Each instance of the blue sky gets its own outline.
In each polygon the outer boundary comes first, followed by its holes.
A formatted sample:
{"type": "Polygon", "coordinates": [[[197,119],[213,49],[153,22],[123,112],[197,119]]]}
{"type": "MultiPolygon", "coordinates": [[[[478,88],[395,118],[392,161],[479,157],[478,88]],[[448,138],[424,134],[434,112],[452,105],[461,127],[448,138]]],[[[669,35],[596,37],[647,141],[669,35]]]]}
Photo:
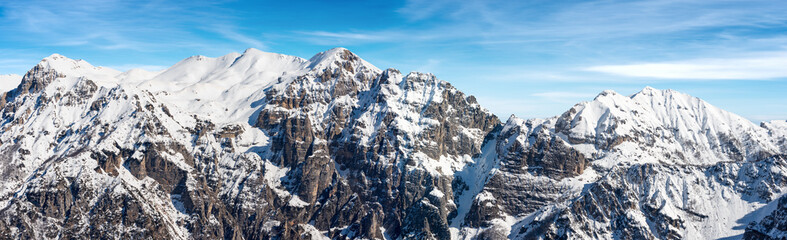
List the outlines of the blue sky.
{"type": "Polygon", "coordinates": [[[211,3],[196,1],[61,1],[0,1],[0,74],[22,74],[44,57],[56,53],[121,70],[133,68],[162,69],[192,55],[220,56],[232,52],[241,52],[249,47],[308,58],[318,52],[339,46],[346,47],[380,68],[397,68],[405,72],[414,71],[432,72],[469,94],[476,95],[480,103],[504,119],[511,114],[526,118],[559,115],[577,102],[590,100],[605,88],[631,95],[646,86],[675,89],[704,99],[710,103],[758,122],[764,120],[787,119],[787,2],[778,0],[766,1],[687,1],[664,0],[629,1],[507,1],[485,0],[334,1],[218,1],[211,3]]]}

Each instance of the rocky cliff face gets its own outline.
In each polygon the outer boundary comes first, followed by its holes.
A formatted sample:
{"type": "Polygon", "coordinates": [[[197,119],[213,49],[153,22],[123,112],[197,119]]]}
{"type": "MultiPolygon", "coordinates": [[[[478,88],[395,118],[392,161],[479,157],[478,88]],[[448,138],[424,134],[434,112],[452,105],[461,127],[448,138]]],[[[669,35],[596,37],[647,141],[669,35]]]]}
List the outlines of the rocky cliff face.
{"type": "Polygon", "coordinates": [[[631,97],[607,91],[555,118],[523,120],[512,116],[505,124],[470,97],[431,74],[380,70],[344,48],[319,53],[309,60],[250,49],[216,58],[193,56],[161,72],[128,71],[124,73],[56,55],[46,58],[23,77],[18,87],[0,98],[2,120],[0,144],[0,238],[21,239],[98,238],[123,239],[367,239],[646,238],[669,239],[732,237],[763,238],[780,236],[780,198],[786,186],[785,140],[787,124],[772,122],[758,125],[679,92],[647,88],[631,97]]]}

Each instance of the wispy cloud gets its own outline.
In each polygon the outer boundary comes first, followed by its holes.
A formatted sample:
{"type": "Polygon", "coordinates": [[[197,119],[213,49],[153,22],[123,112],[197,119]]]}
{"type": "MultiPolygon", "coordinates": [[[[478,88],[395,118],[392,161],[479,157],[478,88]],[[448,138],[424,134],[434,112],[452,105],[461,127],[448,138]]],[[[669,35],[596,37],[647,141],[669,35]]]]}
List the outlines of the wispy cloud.
{"type": "Polygon", "coordinates": [[[452,1],[447,1],[439,0],[435,1],[423,0],[408,0],[403,8],[397,9],[397,12],[404,16],[406,16],[409,20],[414,21],[421,20],[429,17],[435,14],[443,8],[449,5],[452,1]]]}
{"type": "MultiPolygon", "coordinates": [[[[727,27],[761,27],[773,25],[783,25],[787,17],[783,12],[787,10],[787,5],[774,1],[761,0],[747,1],[684,1],[662,0],[618,1],[586,1],[579,3],[561,3],[547,4],[531,1],[459,0],[409,0],[397,12],[411,21],[441,20],[442,24],[431,25],[430,32],[449,33],[440,35],[446,38],[469,37],[479,39],[481,43],[521,43],[525,41],[553,41],[557,40],[575,42],[579,39],[587,40],[594,39],[600,40],[627,37],[634,37],[727,27]]],[[[409,31],[412,29],[404,28],[397,31],[409,31]]],[[[734,35],[735,31],[729,31],[727,35],[734,35]]]]}
{"type": "Polygon", "coordinates": [[[352,31],[335,32],[325,31],[295,31],[291,33],[294,35],[280,35],[280,37],[298,41],[306,41],[314,44],[323,45],[335,45],[339,44],[344,45],[349,45],[376,43],[403,43],[439,41],[457,35],[457,33],[449,33],[437,32],[429,30],[409,29],[392,29],[390,30],[380,30],[352,31]]]}
{"type": "Polygon", "coordinates": [[[563,69],[558,70],[554,69],[537,69],[527,68],[523,66],[504,66],[500,67],[496,67],[491,70],[494,73],[485,73],[476,77],[489,81],[505,83],[516,82],[529,82],[533,83],[538,82],[549,82],[558,83],[579,82],[588,80],[588,76],[573,73],[563,69]]]}
{"type": "MultiPolygon", "coordinates": [[[[545,69],[526,71],[512,63],[508,69],[495,72],[496,79],[514,81],[535,79],[558,82],[589,81],[622,81],[618,78],[602,77],[589,78],[585,70],[628,77],[635,76],[669,79],[765,79],[782,77],[778,64],[755,65],[756,59],[734,61],[702,62],[707,60],[725,58],[721,54],[737,53],[742,56],[755,51],[782,51],[787,44],[787,38],[776,32],[768,33],[768,29],[787,29],[787,4],[765,0],[741,1],[734,0],[708,1],[641,0],[637,1],[585,1],[577,3],[556,2],[548,4],[529,1],[465,0],[409,0],[396,12],[412,24],[344,31],[304,30],[294,31],[288,40],[303,41],[320,45],[340,45],[349,47],[382,44],[398,49],[420,47],[429,53],[435,46],[447,53],[443,45],[462,50],[480,48],[500,56],[508,55],[515,60],[526,60],[558,58],[560,62],[545,69]],[[702,59],[686,61],[675,61],[689,56],[702,59]],[[643,59],[652,61],[642,64],[629,64],[643,59]],[[417,23],[428,22],[425,26],[417,23]]],[[[450,57],[438,56],[448,59],[443,65],[450,69],[450,57]]],[[[532,66],[542,63],[537,62],[522,64],[532,66]]],[[[498,62],[488,61],[482,64],[501,64],[498,62]]]]}
{"type": "Polygon", "coordinates": [[[248,45],[248,47],[252,47],[263,50],[267,49],[267,46],[263,42],[258,39],[242,34],[237,31],[232,29],[232,27],[228,26],[221,26],[217,27],[212,28],[224,37],[231,40],[248,45]]]}
{"type": "MultiPolygon", "coordinates": [[[[699,88],[697,80],[778,79],[766,82],[778,89],[787,74],[782,68],[787,58],[787,3],[771,0],[689,0],[683,1],[665,0],[516,1],[494,0],[408,0],[396,3],[363,3],[341,6],[317,2],[297,7],[292,4],[268,4],[231,0],[209,2],[180,0],[169,1],[149,0],[124,1],[116,0],[33,0],[29,1],[0,1],[0,45],[18,52],[5,52],[0,48],[0,59],[35,59],[30,61],[0,62],[0,73],[23,73],[42,57],[55,52],[123,69],[146,66],[130,66],[125,63],[165,65],[194,54],[217,56],[251,47],[307,57],[317,51],[337,46],[348,47],[366,59],[380,66],[430,72],[457,84],[483,88],[478,92],[498,98],[494,104],[486,104],[502,115],[514,112],[533,116],[557,114],[573,102],[591,97],[596,91],[582,94],[583,89],[607,89],[640,88],[645,85],[664,85],[671,88],[699,88]]],[[[735,85],[736,81],[719,81],[717,85],[735,85]]],[[[476,89],[466,90],[472,95],[476,89]]]]}
{"type": "MultiPolygon", "coordinates": [[[[156,1],[124,1],[110,0],[66,1],[38,0],[25,2],[9,1],[0,2],[0,22],[0,30],[21,33],[6,36],[7,40],[24,41],[45,46],[81,46],[109,50],[156,51],[188,46],[195,42],[209,42],[214,40],[201,37],[199,33],[193,32],[195,28],[190,26],[203,26],[221,24],[231,26],[231,20],[224,13],[228,12],[213,3],[204,3],[185,1],[166,2],[156,1]]],[[[225,30],[218,33],[229,39],[243,43],[262,46],[261,42],[232,31],[225,30]]]]}
{"type": "Polygon", "coordinates": [[[298,33],[317,37],[334,38],[338,39],[359,40],[374,41],[383,40],[388,38],[387,34],[375,33],[362,33],[340,32],[313,31],[309,32],[310,31],[299,31],[298,33]]]}
{"type": "Polygon", "coordinates": [[[722,58],[694,59],[681,61],[667,62],[644,63],[617,65],[607,65],[595,66],[587,68],[584,70],[633,77],[642,77],[668,79],[688,79],[711,80],[764,80],[780,78],[787,78],[787,52],[776,52],[753,56],[738,58],[722,58]]]}

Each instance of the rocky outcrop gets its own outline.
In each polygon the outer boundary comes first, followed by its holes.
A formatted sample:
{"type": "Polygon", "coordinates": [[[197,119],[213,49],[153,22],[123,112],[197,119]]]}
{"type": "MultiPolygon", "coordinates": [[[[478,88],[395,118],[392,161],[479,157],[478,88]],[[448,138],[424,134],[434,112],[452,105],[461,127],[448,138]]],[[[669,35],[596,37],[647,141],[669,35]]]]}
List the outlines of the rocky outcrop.
{"type": "MultiPolygon", "coordinates": [[[[676,166],[649,164],[620,167],[589,187],[579,198],[569,201],[569,205],[556,212],[540,213],[538,218],[547,220],[530,222],[515,232],[518,238],[526,238],[545,235],[555,239],[577,238],[614,238],[659,239],[680,239],[700,237],[711,237],[723,230],[711,232],[700,232],[702,228],[723,229],[725,224],[737,225],[737,218],[729,219],[724,215],[717,212],[718,207],[734,209],[743,207],[735,200],[722,201],[718,198],[761,199],[765,202],[773,201],[773,193],[784,189],[785,165],[781,158],[771,158],[752,163],[720,163],[711,167],[676,166]],[[733,191],[721,193],[716,190],[725,186],[733,191]],[[700,230],[692,229],[696,225],[701,226],[700,230]],[[714,201],[714,206],[705,204],[714,201]]],[[[751,224],[747,229],[747,235],[757,236],[756,228],[751,224]]],[[[759,229],[774,229],[769,226],[759,229]]]]}
{"type": "MultiPolygon", "coordinates": [[[[325,70],[298,78],[281,91],[269,91],[266,97],[271,99],[259,114],[257,126],[268,131],[273,138],[272,150],[279,165],[293,168],[293,174],[288,175],[289,188],[305,203],[319,207],[312,211],[306,211],[310,218],[303,219],[303,223],[313,222],[319,228],[342,229],[334,236],[381,238],[384,228],[388,236],[449,238],[448,217],[455,209],[452,194],[443,194],[438,198],[427,193],[432,192],[451,193],[452,169],[440,169],[435,172],[422,170],[423,157],[431,159],[467,157],[479,154],[483,137],[500,124],[497,118],[482,108],[471,98],[456,90],[446,82],[438,80],[432,75],[414,73],[404,77],[396,70],[391,69],[381,72],[370,71],[353,53],[342,51],[337,61],[325,70]],[[356,209],[349,212],[339,211],[346,200],[336,202],[336,194],[350,194],[357,203],[356,209]],[[350,185],[346,193],[335,193],[338,183],[350,185]],[[317,109],[328,109],[323,112],[313,112],[317,109]],[[342,102],[349,99],[355,103],[342,102]]],[[[440,161],[457,161],[448,159],[440,161]]]]}
{"type": "Polygon", "coordinates": [[[405,75],[394,69],[380,70],[346,49],[337,48],[316,55],[310,60],[252,50],[217,58],[191,57],[160,73],[151,73],[145,79],[53,55],[32,69],[17,88],[0,99],[3,118],[0,139],[0,239],[102,238],[115,239],[436,239],[465,238],[492,239],[615,239],[670,239],[727,237],[743,229],[737,220],[769,203],[778,210],[753,214],[767,216],[746,227],[745,238],[781,237],[781,203],[775,205],[787,183],[783,124],[776,122],[759,127],[698,100],[675,92],[648,89],[629,97],[606,91],[590,102],[580,103],[557,118],[524,120],[512,117],[504,124],[471,97],[431,74],[413,72],[405,75]],[[719,209],[745,209],[724,215],[719,209]]]}
{"type": "Polygon", "coordinates": [[[753,222],[748,225],[742,239],[751,240],[780,239],[786,238],[784,232],[787,232],[787,197],[783,197],[778,200],[777,205],[775,210],[765,217],[759,222],[753,222]]]}

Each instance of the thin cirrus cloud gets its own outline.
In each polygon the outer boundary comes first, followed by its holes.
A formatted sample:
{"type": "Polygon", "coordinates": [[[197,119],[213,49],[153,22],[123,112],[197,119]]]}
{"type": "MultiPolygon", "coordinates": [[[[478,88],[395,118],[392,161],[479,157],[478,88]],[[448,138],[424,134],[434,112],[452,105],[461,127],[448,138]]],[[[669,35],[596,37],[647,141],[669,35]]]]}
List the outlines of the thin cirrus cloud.
{"type": "MultiPolygon", "coordinates": [[[[22,59],[8,62],[0,61],[0,73],[24,73],[42,57],[55,52],[119,68],[140,67],[154,70],[194,54],[218,56],[252,47],[269,51],[305,57],[336,46],[346,47],[380,67],[394,67],[404,70],[429,71],[478,97],[479,102],[491,102],[493,111],[498,115],[545,116],[554,115],[578,100],[587,100],[603,89],[640,89],[646,85],[679,89],[688,93],[737,91],[735,96],[757,97],[783,105],[786,98],[776,91],[787,86],[787,59],[787,2],[771,0],[685,0],[591,0],[587,1],[415,0],[367,4],[309,4],[235,0],[204,1],[112,0],[34,0],[30,1],[0,1],[0,59],[22,59]],[[775,80],[753,84],[741,80],[775,80]],[[725,80],[711,83],[700,86],[706,80],[725,80]]],[[[744,112],[754,104],[728,100],[725,109],[744,112]]],[[[779,116],[783,110],[761,107],[762,116],[779,116]]],[[[703,97],[715,102],[713,93],[703,97]]]]}
{"type": "Polygon", "coordinates": [[[334,38],[339,39],[355,40],[374,41],[380,41],[390,39],[390,37],[379,33],[375,34],[367,33],[361,33],[339,32],[313,31],[309,32],[310,31],[301,31],[299,32],[295,32],[300,34],[318,37],[334,38]]]}
{"type": "Polygon", "coordinates": [[[221,34],[225,38],[241,43],[248,45],[248,47],[253,47],[259,49],[267,49],[267,46],[261,41],[255,38],[242,34],[228,26],[222,26],[218,27],[215,27],[217,33],[221,34]]]}
{"type": "Polygon", "coordinates": [[[639,77],[663,79],[685,79],[708,80],[766,80],[782,78],[787,78],[787,52],[768,53],[763,56],[753,57],[711,59],[695,59],[682,61],[628,64],[618,65],[605,65],[588,67],[584,70],[588,71],[632,77],[639,77]]]}
{"type": "Polygon", "coordinates": [[[222,8],[219,3],[206,3],[183,1],[164,2],[158,1],[119,1],[91,0],[82,2],[38,0],[21,2],[9,1],[0,3],[0,29],[9,32],[13,31],[28,33],[6,36],[6,40],[33,42],[46,46],[80,46],[103,50],[129,50],[139,52],[170,50],[174,48],[191,48],[195,46],[221,48],[228,44],[219,42],[211,36],[203,34],[203,26],[217,26],[213,32],[224,39],[250,47],[265,48],[263,42],[236,31],[233,21],[234,10],[222,8]]]}
{"type": "MultiPolygon", "coordinates": [[[[723,3],[711,1],[683,1],[661,0],[633,1],[590,1],[575,3],[556,2],[551,4],[541,4],[531,1],[432,0],[411,0],[395,11],[409,22],[431,22],[425,27],[411,27],[407,24],[374,29],[363,29],[351,32],[311,31],[294,31],[295,34],[336,39],[352,40],[358,43],[388,41],[432,41],[450,39],[467,39],[467,43],[504,44],[517,44],[533,42],[565,41],[573,44],[579,40],[586,41],[603,41],[609,39],[642,37],[724,27],[758,27],[783,24],[787,17],[783,12],[787,10],[787,5],[775,3],[771,1],[727,1],[723,3]],[[430,37],[418,37],[424,34],[433,35],[430,37]]],[[[735,35],[734,31],[726,34],[735,35]]],[[[638,42],[630,42],[631,46],[638,42]]]]}
{"type": "Polygon", "coordinates": [[[319,31],[297,31],[279,36],[290,40],[303,41],[318,45],[333,46],[337,44],[352,46],[353,45],[361,45],[373,43],[378,43],[391,44],[420,42],[421,43],[431,42],[454,38],[457,38],[457,32],[449,32],[433,30],[427,31],[416,29],[391,29],[393,30],[339,31],[335,32],[318,30],[319,31]]]}
{"type": "Polygon", "coordinates": [[[140,26],[147,26],[133,18],[124,18],[120,12],[124,9],[111,2],[103,1],[97,1],[81,4],[52,1],[40,1],[31,3],[7,2],[2,5],[4,26],[5,30],[25,32],[30,34],[24,35],[8,36],[17,39],[41,42],[46,45],[63,46],[78,46],[82,45],[107,49],[142,49],[149,44],[145,41],[135,41],[128,35],[132,32],[141,33],[150,32],[150,28],[140,26]],[[114,16],[108,15],[114,12],[114,16]]]}

